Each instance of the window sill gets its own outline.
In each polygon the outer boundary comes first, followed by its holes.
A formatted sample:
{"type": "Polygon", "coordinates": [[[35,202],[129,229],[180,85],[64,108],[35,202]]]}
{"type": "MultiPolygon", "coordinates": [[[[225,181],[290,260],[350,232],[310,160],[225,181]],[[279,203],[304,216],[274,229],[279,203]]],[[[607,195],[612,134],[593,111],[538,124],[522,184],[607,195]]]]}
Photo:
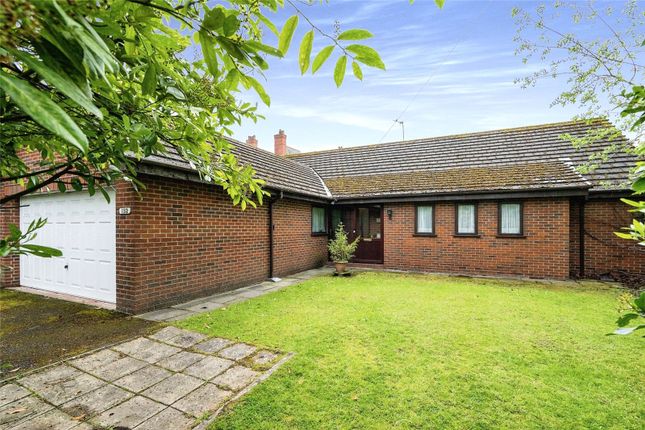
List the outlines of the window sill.
{"type": "Polygon", "coordinates": [[[415,233],[414,232],[413,237],[436,237],[438,236],[434,233],[415,233]]]}
{"type": "Polygon", "coordinates": [[[467,238],[479,238],[482,236],[479,234],[461,234],[457,233],[452,235],[454,236],[452,237],[467,238]]]}
{"type": "Polygon", "coordinates": [[[312,231],[311,236],[313,237],[317,237],[326,236],[329,234],[325,232],[319,233],[313,233],[312,231]]]}
{"type": "Polygon", "coordinates": [[[495,236],[497,238],[520,239],[526,239],[527,237],[526,235],[520,234],[499,234],[495,236]]]}

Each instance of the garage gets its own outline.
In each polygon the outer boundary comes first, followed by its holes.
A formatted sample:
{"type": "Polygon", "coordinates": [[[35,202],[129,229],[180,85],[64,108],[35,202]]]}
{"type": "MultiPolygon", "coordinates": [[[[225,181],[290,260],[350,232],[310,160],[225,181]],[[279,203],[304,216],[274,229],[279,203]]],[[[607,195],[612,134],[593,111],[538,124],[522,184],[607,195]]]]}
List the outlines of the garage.
{"type": "Polygon", "coordinates": [[[49,258],[41,258],[33,256],[20,256],[20,282],[22,286],[114,303],[116,302],[116,233],[115,192],[110,190],[110,203],[101,195],[90,196],[88,192],[76,192],[36,195],[21,198],[20,206],[20,224],[23,232],[31,221],[38,218],[47,218],[48,222],[39,232],[33,243],[58,248],[64,253],[61,257],[49,258]]]}

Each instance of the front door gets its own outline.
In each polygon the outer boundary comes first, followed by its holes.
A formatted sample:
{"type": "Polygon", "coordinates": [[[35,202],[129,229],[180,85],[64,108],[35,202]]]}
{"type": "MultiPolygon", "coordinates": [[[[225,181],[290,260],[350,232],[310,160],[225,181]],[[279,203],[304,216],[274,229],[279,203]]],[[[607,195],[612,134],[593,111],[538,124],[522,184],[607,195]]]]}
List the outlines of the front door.
{"type": "Polygon", "coordinates": [[[360,237],[359,245],[351,262],[383,264],[383,231],[382,206],[378,205],[370,205],[366,206],[344,207],[337,207],[332,210],[332,232],[336,227],[340,221],[342,221],[350,241],[360,237]]]}

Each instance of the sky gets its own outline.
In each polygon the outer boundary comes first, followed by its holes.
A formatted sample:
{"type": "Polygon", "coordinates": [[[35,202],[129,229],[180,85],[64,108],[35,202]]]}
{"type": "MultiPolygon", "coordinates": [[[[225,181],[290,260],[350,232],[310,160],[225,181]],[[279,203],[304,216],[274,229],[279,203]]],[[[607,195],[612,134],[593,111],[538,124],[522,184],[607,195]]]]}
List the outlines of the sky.
{"type": "MultiPolygon", "coordinates": [[[[365,68],[362,82],[348,74],[341,88],[336,88],[332,76],[336,55],[332,56],[317,74],[301,76],[297,62],[298,44],[303,34],[310,29],[302,19],[288,55],[282,59],[270,58],[264,86],[271,97],[271,107],[258,103],[260,113],[267,118],[256,123],[250,121],[234,129],[234,137],[244,142],[249,135],[256,135],[261,148],[272,151],[274,134],[280,129],[286,130],[288,145],[304,152],[402,140],[402,126],[393,122],[396,117],[404,122],[406,140],[412,139],[570,120],[577,112],[575,108],[550,107],[552,100],[567,87],[563,80],[543,80],[535,88],[523,89],[513,81],[541,68],[539,62],[522,63],[521,57],[515,55],[516,43],[513,39],[517,30],[511,12],[514,5],[533,10],[538,3],[523,0],[509,1],[483,0],[479,1],[447,0],[444,9],[438,9],[432,0],[417,0],[411,5],[405,0],[331,0],[310,6],[298,4],[309,18],[324,31],[331,33],[338,19],[341,29],[362,28],[370,30],[375,36],[366,42],[378,51],[386,65],[387,71],[365,68]]],[[[279,26],[295,11],[287,7],[272,17],[279,26]]],[[[313,51],[314,56],[326,43],[316,34],[313,51]]],[[[254,102],[259,101],[253,93],[243,93],[241,98],[254,102]]]]}

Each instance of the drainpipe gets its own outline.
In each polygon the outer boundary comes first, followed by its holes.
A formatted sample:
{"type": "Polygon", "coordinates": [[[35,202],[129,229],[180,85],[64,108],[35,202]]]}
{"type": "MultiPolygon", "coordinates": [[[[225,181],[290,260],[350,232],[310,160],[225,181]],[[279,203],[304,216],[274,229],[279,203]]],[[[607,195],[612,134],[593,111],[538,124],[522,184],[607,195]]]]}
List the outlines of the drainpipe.
{"type": "Polygon", "coordinates": [[[579,243],[580,247],[579,256],[579,275],[581,278],[584,277],[585,267],[585,206],[585,199],[581,199],[579,207],[579,243]]]}
{"type": "Polygon", "coordinates": [[[281,190],[278,198],[271,197],[269,200],[268,216],[269,240],[269,277],[271,280],[275,280],[274,275],[274,230],[275,228],[273,220],[273,206],[275,202],[283,198],[283,193],[281,190]]]}

